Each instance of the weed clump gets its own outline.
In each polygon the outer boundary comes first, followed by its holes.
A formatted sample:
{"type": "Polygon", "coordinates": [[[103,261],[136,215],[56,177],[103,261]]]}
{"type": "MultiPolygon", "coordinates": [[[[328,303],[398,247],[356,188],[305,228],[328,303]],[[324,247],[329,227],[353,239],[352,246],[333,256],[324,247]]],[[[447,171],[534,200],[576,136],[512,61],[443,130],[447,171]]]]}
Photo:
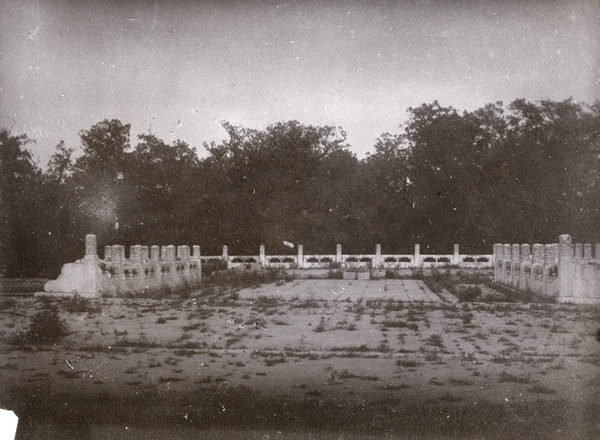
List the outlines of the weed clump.
{"type": "Polygon", "coordinates": [[[451,293],[455,295],[457,294],[456,286],[449,272],[444,273],[434,270],[433,269],[430,276],[425,276],[423,279],[424,284],[435,294],[439,294],[446,290],[451,293]]]}
{"type": "Polygon", "coordinates": [[[328,272],[327,278],[330,279],[341,279],[343,278],[343,274],[342,270],[338,269],[334,269],[330,268],[328,272]]]}
{"type": "Polygon", "coordinates": [[[101,312],[101,307],[93,300],[89,298],[83,297],[79,295],[75,295],[60,300],[60,304],[63,309],[69,313],[84,313],[95,314],[101,312]]]}
{"type": "Polygon", "coordinates": [[[455,294],[460,302],[470,302],[478,300],[482,296],[482,291],[480,287],[476,285],[472,285],[468,286],[464,286],[463,288],[455,289],[455,294]]]}
{"type": "Polygon", "coordinates": [[[18,345],[23,344],[33,344],[46,345],[53,344],[59,341],[65,336],[69,334],[69,330],[64,320],[59,317],[57,306],[51,306],[50,308],[41,311],[35,314],[31,319],[29,329],[23,334],[17,335],[10,343],[18,345]]]}

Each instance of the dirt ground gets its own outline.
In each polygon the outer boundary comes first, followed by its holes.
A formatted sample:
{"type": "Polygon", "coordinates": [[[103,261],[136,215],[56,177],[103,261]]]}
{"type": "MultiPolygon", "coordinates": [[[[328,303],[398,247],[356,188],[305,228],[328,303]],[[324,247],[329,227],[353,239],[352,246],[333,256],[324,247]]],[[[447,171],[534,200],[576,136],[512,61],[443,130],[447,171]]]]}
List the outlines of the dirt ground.
{"type": "Polygon", "coordinates": [[[494,303],[461,303],[449,293],[434,294],[419,280],[296,280],[247,289],[231,294],[185,299],[143,299],[105,298],[86,302],[82,310],[60,299],[6,298],[1,301],[0,405],[21,416],[18,438],[173,438],[196,438],[199,434],[219,438],[600,438],[600,345],[594,337],[600,321],[598,307],[545,304],[494,303]],[[55,304],[71,333],[54,345],[10,344],[11,340],[28,329],[34,314],[55,304]]]}

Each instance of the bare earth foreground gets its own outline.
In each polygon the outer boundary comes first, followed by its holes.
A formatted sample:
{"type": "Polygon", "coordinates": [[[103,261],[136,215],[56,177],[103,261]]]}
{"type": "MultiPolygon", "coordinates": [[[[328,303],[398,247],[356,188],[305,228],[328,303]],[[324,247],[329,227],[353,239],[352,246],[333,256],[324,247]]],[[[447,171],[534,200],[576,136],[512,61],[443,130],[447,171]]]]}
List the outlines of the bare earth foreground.
{"type": "Polygon", "coordinates": [[[350,439],[383,438],[505,438],[600,439],[600,344],[594,339],[600,318],[598,307],[547,304],[460,303],[450,294],[436,295],[418,280],[343,281],[339,280],[297,280],[229,293],[186,299],[102,299],[87,301],[83,310],[72,301],[23,297],[1,300],[0,406],[13,410],[20,418],[17,438],[114,439],[119,438],[350,439]],[[28,329],[33,315],[55,304],[71,333],[54,345],[10,344],[11,340],[28,329]]]}

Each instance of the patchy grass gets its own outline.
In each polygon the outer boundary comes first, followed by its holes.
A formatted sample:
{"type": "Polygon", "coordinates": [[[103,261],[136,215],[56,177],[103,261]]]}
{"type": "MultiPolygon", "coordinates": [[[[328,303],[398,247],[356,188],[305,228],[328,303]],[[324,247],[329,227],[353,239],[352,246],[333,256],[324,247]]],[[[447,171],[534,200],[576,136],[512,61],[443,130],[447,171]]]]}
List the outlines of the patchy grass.
{"type": "Polygon", "coordinates": [[[512,383],[516,383],[527,384],[531,383],[533,381],[528,377],[521,376],[517,376],[504,372],[502,372],[499,377],[498,380],[499,382],[504,383],[508,382],[512,383]]]}

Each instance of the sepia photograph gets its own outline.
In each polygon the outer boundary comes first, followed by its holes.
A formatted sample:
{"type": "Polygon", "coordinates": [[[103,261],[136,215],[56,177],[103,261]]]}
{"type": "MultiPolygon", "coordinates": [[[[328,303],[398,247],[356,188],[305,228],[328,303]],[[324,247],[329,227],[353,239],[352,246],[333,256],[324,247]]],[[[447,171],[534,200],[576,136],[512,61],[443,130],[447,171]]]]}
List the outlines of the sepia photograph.
{"type": "Polygon", "coordinates": [[[589,0],[0,0],[0,440],[208,439],[257,440],[515,440],[600,440],[600,1],[589,0]]]}

